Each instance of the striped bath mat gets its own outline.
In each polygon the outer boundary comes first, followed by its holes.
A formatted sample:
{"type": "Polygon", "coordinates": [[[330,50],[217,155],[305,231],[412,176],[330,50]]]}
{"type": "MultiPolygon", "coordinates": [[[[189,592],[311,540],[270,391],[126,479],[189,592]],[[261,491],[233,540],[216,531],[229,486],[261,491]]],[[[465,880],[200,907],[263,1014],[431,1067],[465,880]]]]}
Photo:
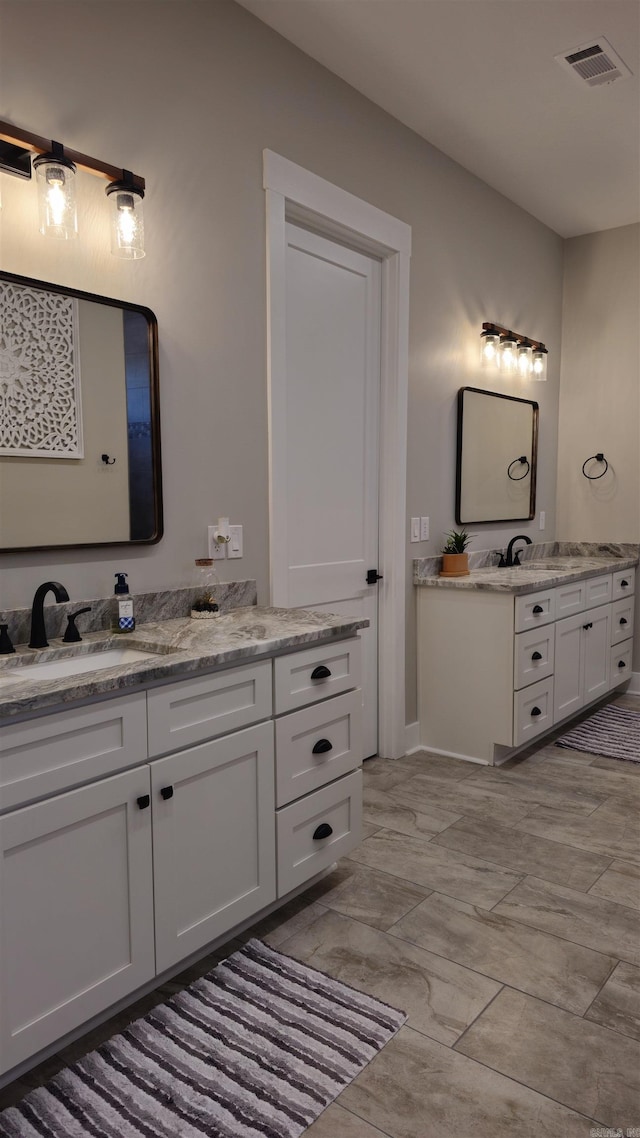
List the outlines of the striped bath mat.
{"type": "Polygon", "coordinates": [[[275,1138],[298,1138],[407,1020],[405,1014],[274,950],[254,939],[201,979],[56,1076],[53,1080],[0,1114],[0,1134],[5,1138],[275,1138]]]}
{"type": "Polygon", "coordinates": [[[640,762],[640,712],[614,705],[609,705],[602,708],[556,741],[557,746],[617,759],[640,762]]]}

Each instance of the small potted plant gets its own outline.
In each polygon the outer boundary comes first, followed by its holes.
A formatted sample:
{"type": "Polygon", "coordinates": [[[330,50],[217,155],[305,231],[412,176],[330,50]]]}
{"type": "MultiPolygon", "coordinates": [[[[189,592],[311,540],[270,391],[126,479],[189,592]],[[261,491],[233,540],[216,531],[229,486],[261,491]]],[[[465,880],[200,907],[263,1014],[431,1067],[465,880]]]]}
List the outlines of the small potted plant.
{"type": "Polygon", "coordinates": [[[446,577],[455,577],[469,574],[468,557],[466,550],[473,536],[464,531],[451,530],[446,536],[446,542],[442,550],[442,567],[439,575],[446,577]]]}

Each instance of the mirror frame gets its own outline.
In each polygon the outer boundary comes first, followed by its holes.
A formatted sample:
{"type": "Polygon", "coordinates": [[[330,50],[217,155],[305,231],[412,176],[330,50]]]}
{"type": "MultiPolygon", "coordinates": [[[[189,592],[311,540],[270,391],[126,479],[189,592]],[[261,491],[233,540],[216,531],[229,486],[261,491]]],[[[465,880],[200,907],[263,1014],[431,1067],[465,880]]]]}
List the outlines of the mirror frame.
{"type": "Polygon", "coordinates": [[[36,288],[141,314],[147,320],[150,381],[150,412],[152,451],[153,519],[153,534],[148,538],[101,542],[86,542],[8,547],[0,547],[0,554],[7,554],[122,546],[137,546],[157,544],[164,534],[161,465],[161,447],[159,401],[158,332],[157,318],[151,309],[147,307],[8,272],[0,271],[0,280],[20,285],[36,288]]]}
{"type": "Polygon", "coordinates": [[[469,386],[459,388],[457,406],[457,433],[455,511],[456,524],[461,525],[493,524],[532,520],[535,516],[539,414],[539,404],[535,401],[469,386]],[[531,471],[529,506],[529,513],[520,517],[467,519],[461,519],[463,425],[464,395],[467,391],[492,397],[526,404],[532,408],[531,471]]]}

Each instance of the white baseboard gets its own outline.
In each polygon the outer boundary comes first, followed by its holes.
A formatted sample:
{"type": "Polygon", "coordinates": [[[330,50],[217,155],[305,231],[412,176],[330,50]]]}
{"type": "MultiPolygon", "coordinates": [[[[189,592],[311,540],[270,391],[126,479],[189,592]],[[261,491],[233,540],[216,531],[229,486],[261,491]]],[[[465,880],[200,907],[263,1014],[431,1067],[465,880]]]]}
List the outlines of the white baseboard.
{"type": "Polygon", "coordinates": [[[629,687],[627,689],[627,694],[640,695],[640,672],[633,672],[631,676],[629,687]]]}
{"type": "Polygon", "coordinates": [[[405,725],[405,754],[410,754],[422,749],[420,744],[419,735],[419,729],[420,727],[419,720],[405,725]]]}

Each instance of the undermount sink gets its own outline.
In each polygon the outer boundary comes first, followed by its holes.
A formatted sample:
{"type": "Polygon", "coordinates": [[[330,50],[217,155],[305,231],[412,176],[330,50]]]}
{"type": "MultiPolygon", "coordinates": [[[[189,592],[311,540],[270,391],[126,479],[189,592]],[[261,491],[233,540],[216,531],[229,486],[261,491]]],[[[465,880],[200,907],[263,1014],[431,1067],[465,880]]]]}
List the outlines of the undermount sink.
{"type": "Polygon", "coordinates": [[[132,663],[136,663],[157,656],[158,652],[126,646],[116,646],[75,654],[65,655],[56,659],[49,659],[38,663],[28,660],[12,661],[12,665],[5,665],[0,671],[0,683],[7,682],[44,681],[60,679],[132,663]]]}

